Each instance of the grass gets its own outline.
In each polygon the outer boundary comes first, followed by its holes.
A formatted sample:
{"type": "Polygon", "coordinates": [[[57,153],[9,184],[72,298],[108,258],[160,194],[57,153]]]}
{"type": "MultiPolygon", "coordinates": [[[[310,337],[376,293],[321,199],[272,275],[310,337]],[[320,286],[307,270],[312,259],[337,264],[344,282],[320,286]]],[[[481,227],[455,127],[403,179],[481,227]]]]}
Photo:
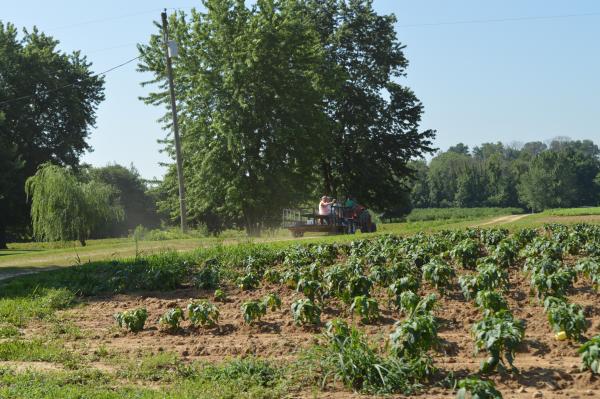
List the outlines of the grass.
{"type": "Polygon", "coordinates": [[[544,215],[553,216],[581,216],[596,215],[600,215],[600,207],[584,207],[580,208],[561,208],[545,210],[543,213],[544,215]]]}
{"type": "Polygon", "coordinates": [[[409,222],[429,221],[438,220],[453,220],[476,219],[487,217],[522,214],[523,210],[519,208],[507,208],[482,207],[478,208],[435,208],[413,209],[406,219],[409,222]]]}

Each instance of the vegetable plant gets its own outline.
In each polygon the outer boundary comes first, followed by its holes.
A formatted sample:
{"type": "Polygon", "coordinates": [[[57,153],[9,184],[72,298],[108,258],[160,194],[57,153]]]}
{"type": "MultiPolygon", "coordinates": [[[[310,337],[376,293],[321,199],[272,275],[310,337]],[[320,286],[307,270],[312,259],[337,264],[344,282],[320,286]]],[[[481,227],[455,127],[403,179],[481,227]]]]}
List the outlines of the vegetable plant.
{"type": "Polygon", "coordinates": [[[257,288],[259,284],[259,279],[257,275],[253,272],[250,272],[238,278],[237,282],[240,289],[245,290],[251,290],[257,288]]]}
{"type": "Polygon", "coordinates": [[[159,324],[168,330],[176,330],[180,328],[180,323],[184,318],[184,311],[180,307],[176,307],[168,310],[161,316],[159,320],[159,324]]]}
{"type": "Polygon", "coordinates": [[[148,315],[146,308],[138,308],[138,309],[121,312],[114,314],[114,317],[119,327],[127,329],[132,332],[138,332],[142,330],[148,315]]]}
{"type": "Polygon", "coordinates": [[[298,292],[302,292],[306,297],[312,301],[318,298],[318,299],[322,298],[323,293],[321,284],[318,281],[301,278],[298,282],[296,289],[298,292]]]}
{"type": "Polygon", "coordinates": [[[544,298],[548,296],[563,297],[572,286],[576,275],[576,272],[572,269],[565,268],[563,267],[551,273],[546,274],[541,270],[533,271],[531,278],[531,285],[535,288],[538,298],[544,298]]]}
{"type": "Polygon", "coordinates": [[[214,300],[218,302],[226,302],[227,300],[227,294],[221,289],[216,289],[213,296],[214,296],[214,300]]]}
{"type": "Polygon", "coordinates": [[[266,308],[273,312],[281,308],[281,306],[282,302],[280,297],[275,293],[270,293],[263,297],[263,298],[262,302],[266,308]]]}
{"type": "Polygon", "coordinates": [[[475,377],[468,377],[457,382],[458,389],[456,399],[502,399],[501,393],[495,388],[495,384],[491,381],[485,381],[475,377]]]}
{"type": "Polygon", "coordinates": [[[599,335],[592,338],[579,347],[578,352],[581,357],[582,364],[581,366],[582,370],[590,370],[594,374],[600,374],[600,335],[599,335]]]}
{"type": "Polygon", "coordinates": [[[309,299],[299,299],[292,304],[291,309],[292,315],[294,320],[297,325],[315,325],[320,322],[321,308],[315,303],[309,299]]]}
{"type": "Polygon", "coordinates": [[[481,365],[481,372],[488,373],[495,371],[498,366],[505,367],[505,361],[514,370],[515,368],[513,364],[515,351],[522,340],[524,336],[524,327],[523,322],[519,320],[515,320],[510,312],[506,310],[500,310],[499,312],[485,316],[484,319],[474,325],[473,330],[475,337],[477,350],[484,350],[488,352],[489,356],[481,365]]]}
{"type": "Polygon", "coordinates": [[[544,307],[548,317],[549,322],[555,332],[564,331],[569,339],[580,339],[587,328],[587,323],[581,306],[576,304],[569,304],[565,299],[554,297],[547,297],[544,302],[544,307]]]}
{"type": "Polygon", "coordinates": [[[470,239],[465,239],[455,246],[450,252],[451,257],[457,262],[466,268],[471,268],[475,267],[477,259],[480,253],[479,245],[474,241],[470,239]]]}
{"type": "Polygon", "coordinates": [[[245,323],[249,324],[253,324],[255,322],[260,320],[262,316],[266,315],[267,306],[263,301],[250,300],[245,302],[241,305],[241,309],[242,313],[245,323]]]}
{"type": "Polygon", "coordinates": [[[485,291],[479,291],[475,299],[475,302],[478,307],[483,310],[485,316],[499,312],[499,311],[508,310],[508,303],[501,294],[495,291],[483,290],[485,291]]]}
{"type": "Polygon", "coordinates": [[[419,314],[425,314],[432,311],[435,307],[437,298],[435,294],[430,294],[424,297],[420,297],[416,294],[408,291],[401,295],[401,310],[409,317],[419,314]]]}
{"type": "Polygon", "coordinates": [[[397,323],[395,331],[390,336],[391,346],[393,351],[400,357],[404,356],[414,358],[423,354],[436,345],[438,341],[437,334],[437,323],[434,316],[431,313],[415,314],[402,322],[397,323]]]}
{"type": "Polygon", "coordinates": [[[350,312],[358,314],[361,318],[361,323],[366,324],[376,321],[380,316],[378,302],[374,299],[363,295],[355,297],[352,304],[350,308],[350,312]]]}
{"type": "Polygon", "coordinates": [[[470,300],[474,298],[480,289],[478,275],[463,275],[458,278],[458,283],[465,298],[465,299],[470,300]]]}
{"type": "Polygon", "coordinates": [[[600,282],[600,260],[592,258],[585,258],[576,263],[575,269],[580,273],[584,275],[591,280],[594,290],[597,291],[599,290],[600,282]]]}
{"type": "Polygon", "coordinates": [[[281,275],[277,270],[273,268],[269,268],[264,272],[263,277],[265,281],[272,284],[276,284],[280,282],[282,277],[281,276],[281,275]]]}
{"type": "Polygon", "coordinates": [[[217,306],[209,302],[208,300],[202,299],[203,300],[194,301],[187,305],[188,317],[191,322],[194,326],[206,327],[210,327],[215,326],[218,322],[219,314],[219,310],[217,306]]]}
{"type": "Polygon", "coordinates": [[[400,307],[400,297],[403,293],[408,291],[413,292],[417,292],[420,285],[419,281],[414,276],[410,275],[409,276],[403,277],[396,280],[389,286],[387,290],[389,301],[394,303],[396,307],[400,307]]]}
{"type": "Polygon", "coordinates": [[[455,275],[454,268],[439,258],[433,258],[430,262],[423,266],[423,278],[434,286],[442,295],[449,286],[450,287],[452,279],[455,275]]]}
{"type": "Polygon", "coordinates": [[[210,289],[218,287],[220,280],[220,272],[218,260],[214,259],[210,259],[205,261],[203,266],[195,273],[193,281],[196,287],[202,289],[210,289]]]}

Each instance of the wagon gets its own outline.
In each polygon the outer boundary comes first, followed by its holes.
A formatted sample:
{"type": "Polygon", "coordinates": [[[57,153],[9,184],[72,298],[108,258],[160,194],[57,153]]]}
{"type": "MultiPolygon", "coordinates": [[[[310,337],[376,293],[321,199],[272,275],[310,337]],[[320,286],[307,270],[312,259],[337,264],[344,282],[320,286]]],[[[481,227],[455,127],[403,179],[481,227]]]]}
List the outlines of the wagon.
{"type": "Polygon", "coordinates": [[[358,230],[364,233],[376,231],[376,224],[371,220],[371,216],[367,209],[362,207],[346,207],[339,205],[333,205],[332,210],[330,215],[320,215],[314,210],[300,210],[284,209],[282,218],[283,222],[282,227],[288,229],[294,237],[301,237],[307,232],[317,232],[331,234],[353,234],[358,230]]]}

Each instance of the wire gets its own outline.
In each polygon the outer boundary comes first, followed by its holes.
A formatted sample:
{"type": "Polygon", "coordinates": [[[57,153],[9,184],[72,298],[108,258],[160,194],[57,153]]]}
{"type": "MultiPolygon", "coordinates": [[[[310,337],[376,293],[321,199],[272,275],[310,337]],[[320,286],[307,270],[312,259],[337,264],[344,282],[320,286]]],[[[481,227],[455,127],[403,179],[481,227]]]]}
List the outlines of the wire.
{"type": "MultiPolygon", "coordinates": [[[[8,100],[0,101],[0,106],[11,103],[30,98],[37,96],[41,94],[46,94],[61,90],[65,88],[73,86],[78,84],[80,82],[73,82],[54,89],[50,89],[39,92],[35,94],[27,95],[8,100]]],[[[110,72],[122,67],[142,57],[138,56],[106,70],[102,72],[91,75],[90,77],[95,77],[105,75],[110,72]]]]}
{"type": "Polygon", "coordinates": [[[593,13],[572,14],[568,14],[548,16],[519,17],[492,19],[470,20],[454,21],[444,22],[428,23],[416,24],[398,25],[395,27],[400,28],[424,27],[433,26],[453,25],[472,24],[499,23],[508,22],[525,21],[534,20],[543,20],[558,19],[582,17],[599,16],[600,12],[591,12],[593,13]]]}

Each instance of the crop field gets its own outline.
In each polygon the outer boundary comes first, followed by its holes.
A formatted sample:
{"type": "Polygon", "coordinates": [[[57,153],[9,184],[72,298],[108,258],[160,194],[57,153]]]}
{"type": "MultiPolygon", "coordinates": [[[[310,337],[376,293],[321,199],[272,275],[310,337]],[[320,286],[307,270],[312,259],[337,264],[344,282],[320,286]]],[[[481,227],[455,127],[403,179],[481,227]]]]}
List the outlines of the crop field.
{"type": "Polygon", "coordinates": [[[594,397],[600,386],[600,312],[597,291],[600,280],[600,226],[589,224],[549,224],[536,229],[467,228],[401,236],[386,234],[341,242],[221,245],[189,252],[165,252],[123,260],[87,264],[8,279],[0,284],[0,398],[37,398],[76,397],[94,398],[363,397],[384,394],[445,398],[467,393],[502,397],[594,397]]]}

